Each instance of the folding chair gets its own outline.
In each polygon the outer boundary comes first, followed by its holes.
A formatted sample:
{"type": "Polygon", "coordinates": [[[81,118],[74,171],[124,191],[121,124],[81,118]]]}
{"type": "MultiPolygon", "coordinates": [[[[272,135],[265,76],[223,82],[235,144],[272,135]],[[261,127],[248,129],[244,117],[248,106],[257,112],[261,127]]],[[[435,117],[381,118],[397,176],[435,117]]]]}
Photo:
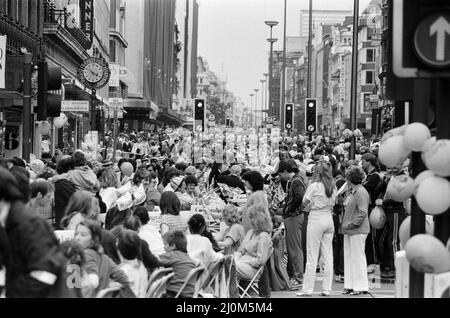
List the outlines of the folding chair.
{"type": "Polygon", "coordinates": [[[184,283],[182,287],[180,289],[177,294],[174,298],[179,298],[189,283],[193,280],[195,280],[194,297],[196,294],[197,296],[200,289],[202,283],[200,279],[201,276],[205,270],[205,268],[203,267],[198,267],[191,270],[186,278],[184,283]]]}
{"type": "Polygon", "coordinates": [[[245,289],[241,286],[241,281],[238,282],[238,288],[241,293],[240,298],[243,298],[247,296],[248,298],[252,298],[248,292],[251,289],[258,294],[259,294],[258,283],[259,283],[259,279],[261,276],[263,272],[265,264],[258,269],[258,270],[245,289]]]}
{"type": "Polygon", "coordinates": [[[215,262],[209,264],[202,274],[199,276],[198,281],[199,288],[197,290],[196,288],[196,293],[194,294],[194,298],[198,298],[198,296],[201,291],[205,291],[209,289],[214,282],[215,284],[217,280],[221,269],[223,265],[223,259],[222,259],[215,262]]]}
{"type": "Polygon", "coordinates": [[[259,296],[259,289],[258,284],[264,270],[267,265],[267,261],[269,261],[272,255],[274,250],[272,246],[269,251],[267,260],[266,261],[263,266],[261,266],[253,277],[250,281],[246,288],[241,287],[241,281],[246,281],[244,280],[238,281],[238,288],[241,293],[240,298],[243,298],[247,296],[248,298],[252,298],[249,293],[250,289],[257,293],[259,296]]]}
{"type": "Polygon", "coordinates": [[[149,280],[147,292],[147,298],[160,298],[161,296],[165,291],[165,287],[170,279],[174,276],[174,273],[173,273],[171,268],[162,268],[164,269],[159,269],[154,271],[150,277],[149,280]]]}
{"type": "Polygon", "coordinates": [[[167,286],[169,282],[175,275],[175,273],[171,273],[165,276],[164,276],[156,282],[155,283],[155,288],[153,292],[154,293],[150,293],[149,298],[161,298],[164,293],[166,292],[167,286]]]}
{"type": "MultiPolygon", "coordinates": [[[[200,291],[206,292],[210,294],[212,289],[214,297],[223,298],[229,298],[230,292],[229,288],[231,279],[231,266],[233,266],[233,255],[225,255],[224,258],[209,265],[200,279],[201,281],[201,286],[200,291]]],[[[195,295],[195,297],[199,295],[195,295]]]]}

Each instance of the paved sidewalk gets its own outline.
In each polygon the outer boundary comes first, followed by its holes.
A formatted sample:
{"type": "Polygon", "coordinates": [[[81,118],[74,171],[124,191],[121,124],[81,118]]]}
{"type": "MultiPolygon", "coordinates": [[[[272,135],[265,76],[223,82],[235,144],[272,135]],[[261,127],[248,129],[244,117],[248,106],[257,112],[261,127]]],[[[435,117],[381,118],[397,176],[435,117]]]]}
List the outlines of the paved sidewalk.
{"type": "MultiPolygon", "coordinates": [[[[342,283],[333,282],[331,295],[327,297],[320,296],[322,285],[322,279],[321,274],[317,274],[316,279],[315,289],[312,298],[373,298],[395,298],[395,280],[381,280],[379,275],[373,275],[370,277],[374,279],[369,283],[369,292],[373,295],[350,296],[342,294],[344,290],[344,284],[342,283]]],[[[301,289],[298,291],[281,291],[271,292],[271,298],[290,298],[307,299],[312,297],[300,297],[296,296],[297,292],[301,291],[301,289]]]]}

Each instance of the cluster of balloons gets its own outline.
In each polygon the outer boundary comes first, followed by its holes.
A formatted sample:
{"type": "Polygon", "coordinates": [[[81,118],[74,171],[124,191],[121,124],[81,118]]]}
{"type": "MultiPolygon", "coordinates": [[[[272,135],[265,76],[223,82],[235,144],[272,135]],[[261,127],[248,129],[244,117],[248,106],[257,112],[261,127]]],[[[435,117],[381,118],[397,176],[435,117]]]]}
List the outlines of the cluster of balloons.
{"type": "MultiPolygon", "coordinates": [[[[422,160],[428,169],[420,174],[414,179],[404,175],[391,178],[386,191],[394,200],[402,202],[414,195],[421,210],[430,216],[437,215],[444,213],[450,208],[450,182],[445,178],[450,177],[450,140],[444,139],[438,140],[432,137],[428,127],[421,123],[413,123],[389,131],[382,138],[379,151],[379,161],[389,168],[401,167],[403,163],[412,152],[421,152],[422,160]]],[[[413,268],[420,272],[427,273],[440,273],[450,271],[450,254],[448,249],[450,242],[446,246],[439,240],[433,236],[433,226],[427,226],[427,234],[420,234],[409,238],[410,228],[410,219],[406,219],[401,226],[401,243],[404,247],[407,258],[413,268]]]]}
{"type": "Polygon", "coordinates": [[[352,131],[349,129],[345,129],[342,134],[344,138],[348,139],[354,136],[357,138],[359,138],[363,137],[363,136],[362,132],[358,129],[352,131]]]}
{"type": "MultiPolygon", "coordinates": [[[[66,115],[63,113],[58,117],[53,118],[53,122],[55,129],[59,129],[63,127],[67,123],[68,119],[66,115]]],[[[49,135],[51,130],[51,126],[49,122],[47,121],[41,121],[38,127],[39,129],[39,133],[43,136],[47,136],[49,135]]]]}
{"type": "Polygon", "coordinates": [[[53,123],[55,128],[58,129],[62,128],[67,122],[68,120],[67,116],[63,113],[60,113],[62,114],[58,117],[56,117],[53,119],[53,123]]]}

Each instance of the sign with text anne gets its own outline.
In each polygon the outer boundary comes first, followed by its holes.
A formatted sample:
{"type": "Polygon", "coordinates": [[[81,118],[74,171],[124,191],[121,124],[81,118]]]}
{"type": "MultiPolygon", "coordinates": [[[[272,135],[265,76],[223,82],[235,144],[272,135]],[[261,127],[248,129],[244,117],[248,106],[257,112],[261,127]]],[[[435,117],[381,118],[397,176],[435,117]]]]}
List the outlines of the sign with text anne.
{"type": "Polygon", "coordinates": [[[63,100],[61,104],[61,111],[64,112],[83,112],[88,113],[89,111],[89,101],[83,101],[67,100],[63,100]]]}
{"type": "Polygon", "coordinates": [[[92,45],[94,37],[94,0],[80,0],[81,22],[81,28],[88,37],[90,41],[91,45],[92,45]]]}

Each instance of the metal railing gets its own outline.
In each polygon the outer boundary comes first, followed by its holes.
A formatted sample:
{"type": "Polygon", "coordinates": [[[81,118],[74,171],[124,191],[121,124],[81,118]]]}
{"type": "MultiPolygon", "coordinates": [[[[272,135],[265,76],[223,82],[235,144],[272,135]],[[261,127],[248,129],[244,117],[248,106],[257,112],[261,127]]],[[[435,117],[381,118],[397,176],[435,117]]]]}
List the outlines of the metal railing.
{"type": "Polygon", "coordinates": [[[54,24],[58,24],[69,32],[75,39],[78,43],[82,45],[84,49],[90,49],[90,42],[88,37],[85,33],[77,24],[75,20],[67,10],[66,8],[59,10],[50,2],[46,1],[44,4],[44,23],[54,24]]]}

